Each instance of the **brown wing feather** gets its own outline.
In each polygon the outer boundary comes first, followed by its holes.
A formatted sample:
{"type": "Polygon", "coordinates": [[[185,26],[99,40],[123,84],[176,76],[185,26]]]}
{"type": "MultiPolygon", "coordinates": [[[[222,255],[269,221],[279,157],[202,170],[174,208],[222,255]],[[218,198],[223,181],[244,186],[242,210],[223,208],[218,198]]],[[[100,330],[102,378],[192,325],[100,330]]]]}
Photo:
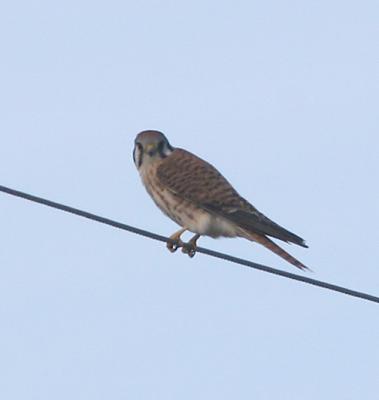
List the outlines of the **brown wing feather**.
{"type": "Polygon", "coordinates": [[[258,211],[253,211],[237,210],[229,213],[228,218],[240,226],[249,231],[261,234],[270,236],[281,240],[287,242],[293,243],[303,247],[308,247],[303,239],[282,227],[268,218],[263,214],[258,211]]]}
{"type": "Polygon", "coordinates": [[[237,192],[232,186],[212,165],[201,159],[191,153],[181,149],[175,149],[173,153],[168,157],[163,160],[157,170],[157,176],[164,185],[166,187],[174,193],[215,214],[220,215],[246,230],[255,233],[263,235],[268,235],[287,242],[291,242],[307,248],[303,239],[280,226],[265,216],[241,196],[237,192]]]}

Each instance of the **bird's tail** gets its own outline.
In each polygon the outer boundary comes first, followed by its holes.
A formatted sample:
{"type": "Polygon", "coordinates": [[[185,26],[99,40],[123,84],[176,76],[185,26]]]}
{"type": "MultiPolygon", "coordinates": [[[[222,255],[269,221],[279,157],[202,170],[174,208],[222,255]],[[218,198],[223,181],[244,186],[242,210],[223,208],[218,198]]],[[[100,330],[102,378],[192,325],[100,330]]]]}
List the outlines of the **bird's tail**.
{"type": "Polygon", "coordinates": [[[250,232],[244,231],[242,236],[249,240],[259,243],[285,260],[296,267],[302,270],[310,270],[310,269],[287,252],[271,240],[265,236],[250,232]]]}

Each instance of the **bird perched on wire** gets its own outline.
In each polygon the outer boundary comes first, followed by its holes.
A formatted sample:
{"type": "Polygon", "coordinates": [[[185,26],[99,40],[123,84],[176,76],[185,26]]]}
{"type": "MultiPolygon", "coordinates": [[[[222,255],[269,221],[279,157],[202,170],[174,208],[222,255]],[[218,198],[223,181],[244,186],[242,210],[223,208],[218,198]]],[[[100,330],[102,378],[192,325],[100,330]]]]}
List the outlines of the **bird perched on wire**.
{"type": "Polygon", "coordinates": [[[203,235],[215,238],[222,237],[242,237],[254,242],[258,242],[291,264],[301,269],[308,269],[305,265],[296,259],[271,240],[268,236],[304,247],[308,247],[303,239],[280,226],[265,216],[239,194],[217,169],[207,162],[186,150],[172,147],[163,133],[153,130],[146,130],[136,135],[133,159],[146,189],[156,204],[166,215],[179,224],[182,228],[171,236],[167,244],[168,249],[173,252],[180,248],[191,257],[195,256],[198,238],[203,235]],[[185,243],[181,240],[181,235],[186,231],[196,233],[189,242],[185,243]]]}

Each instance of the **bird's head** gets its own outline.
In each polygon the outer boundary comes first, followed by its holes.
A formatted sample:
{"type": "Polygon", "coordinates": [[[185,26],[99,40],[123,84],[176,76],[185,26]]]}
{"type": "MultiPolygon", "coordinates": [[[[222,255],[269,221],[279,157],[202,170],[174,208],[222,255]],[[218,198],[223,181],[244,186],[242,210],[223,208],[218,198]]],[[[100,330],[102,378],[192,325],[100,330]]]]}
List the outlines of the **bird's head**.
{"type": "Polygon", "coordinates": [[[169,143],[167,139],[164,134],[158,131],[150,130],[140,132],[136,137],[133,153],[134,162],[138,170],[142,165],[146,165],[158,160],[160,160],[166,157],[171,154],[174,149],[169,143]]]}

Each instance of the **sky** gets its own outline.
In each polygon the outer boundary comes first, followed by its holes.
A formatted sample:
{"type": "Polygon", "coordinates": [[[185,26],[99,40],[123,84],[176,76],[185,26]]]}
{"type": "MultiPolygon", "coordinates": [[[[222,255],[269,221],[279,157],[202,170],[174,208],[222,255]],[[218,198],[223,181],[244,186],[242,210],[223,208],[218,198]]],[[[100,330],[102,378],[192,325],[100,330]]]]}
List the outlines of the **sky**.
{"type": "MultiPolygon", "coordinates": [[[[164,131],[173,146],[185,148],[215,165],[245,198],[273,220],[306,239],[309,249],[284,244],[285,248],[315,272],[297,273],[379,296],[378,203],[379,104],[378,3],[374,1],[191,1],[17,1],[0,4],[0,184],[21,190],[167,236],[178,228],[155,207],[142,185],[131,157],[135,135],[146,128],[164,131]]],[[[379,305],[197,254],[192,260],[179,252],[170,255],[164,244],[0,193],[0,398],[9,400],[30,399],[233,399],[378,399],[379,305]]],[[[257,244],[241,239],[200,239],[199,245],[297,274],[295,268],[257,244]]]]}

